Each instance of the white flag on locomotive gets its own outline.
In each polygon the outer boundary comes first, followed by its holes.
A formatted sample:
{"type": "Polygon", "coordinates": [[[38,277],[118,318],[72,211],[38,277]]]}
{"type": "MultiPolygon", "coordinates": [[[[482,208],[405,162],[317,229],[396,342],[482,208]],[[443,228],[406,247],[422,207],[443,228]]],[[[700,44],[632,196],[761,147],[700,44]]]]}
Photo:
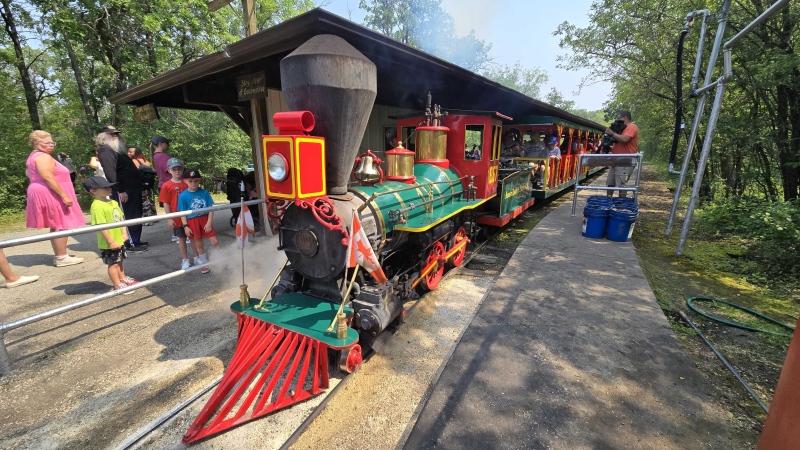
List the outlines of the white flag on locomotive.
{"type": "Polygon", "coordinates": [[[248,235],[255,235],[253,218],[247,205],[243,205],[241,209],[240,214],[237,220],[235,229],[237,248],[242,249],[248,245],[248,235]]]}
{"type": "Polygon", "coordinates": [[[348,259],[348,268],[356,267],[356,265],[360,266],[367,270],[378,283],[384,283],[388,281],[378,261],[377,256],[373,250],[367,236],[362,227],[356,211],[354,209],[351,230],[351,234],[347,251],[348,259]]]}

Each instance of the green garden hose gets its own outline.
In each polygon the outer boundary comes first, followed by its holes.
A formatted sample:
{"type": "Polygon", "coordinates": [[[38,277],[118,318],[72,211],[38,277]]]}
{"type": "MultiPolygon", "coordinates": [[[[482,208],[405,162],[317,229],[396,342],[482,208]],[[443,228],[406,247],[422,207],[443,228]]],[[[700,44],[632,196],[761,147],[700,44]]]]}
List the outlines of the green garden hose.
{"type": "Polygon", "coordinates": [[[713,316],[699,310],[693,305],[693,301],[704,301],[708,302],[721,303],[746,312],[750,314],[777,325],[793,332],[795,328],[778,321],[762,314],[737,304],[708,297],[691,297],[687,299],[687,305],[690,309],[708,319],[730,326],[750,331],[767,333],[779,336],[791,337],[791,334],[775,332],[746,326],[739,323],[726,320],[713,316]]]}

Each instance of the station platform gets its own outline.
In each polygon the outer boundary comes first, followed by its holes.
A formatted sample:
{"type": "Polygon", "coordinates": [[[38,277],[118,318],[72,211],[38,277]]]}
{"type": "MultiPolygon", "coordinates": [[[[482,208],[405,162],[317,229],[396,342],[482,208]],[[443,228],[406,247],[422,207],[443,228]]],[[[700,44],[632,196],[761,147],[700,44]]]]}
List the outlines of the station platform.
{"type": "Polygon", "coordinates": [[[708,384],[685,353],[658,304],[640,266],[632,244],[581,237],[582,206],[590,191],[581,191],[576,217],[571,217],[571,200],[556,208],[529,233],[485,297],[448,362],[408,426],[397,448],[416,449],[492,449],[496,448],[553,449],[653,449],[732,448],[725,414],[710,402],[708,384]]]}

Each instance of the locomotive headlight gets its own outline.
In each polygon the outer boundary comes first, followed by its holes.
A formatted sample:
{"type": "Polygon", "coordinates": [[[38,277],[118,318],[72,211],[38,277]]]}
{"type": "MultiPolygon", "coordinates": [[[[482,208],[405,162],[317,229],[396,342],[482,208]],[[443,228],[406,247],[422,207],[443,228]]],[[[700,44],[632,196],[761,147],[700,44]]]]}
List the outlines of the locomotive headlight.
{"type": "Polygon", "coordinates": [[[286,179],[288,174],[287,169],[287,161],[280,153],[274,153],[268,157],[268,171],[270,178],[278,182],[282,182],[286,179]]]}

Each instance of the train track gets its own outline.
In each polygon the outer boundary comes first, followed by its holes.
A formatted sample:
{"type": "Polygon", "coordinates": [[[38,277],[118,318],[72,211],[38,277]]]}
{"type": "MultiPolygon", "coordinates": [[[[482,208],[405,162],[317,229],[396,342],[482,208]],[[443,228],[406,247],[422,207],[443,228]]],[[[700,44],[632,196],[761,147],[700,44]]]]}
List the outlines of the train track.
{"type": "MultiPolygon", "coordinates": [[[[172,419],[180,414],[216,387],[222,379],[221,375],[220,377],[184,401],[180,403],[124,441],[118,446],[116,450],[126,450],[132,448],[166,425],[172,419]]],[[[280,448],[285,449],[290,447],[341,389],[352,379],[355,372],[343,377],[340,382],[317,398],[321,397],[321,401],[286,440],[280,448]]],[[[469,248],[464,260],[460,266],[450,270],[444,275],[442,281],[458,275],[465,266],[491,241],[491,236],[489,238],[469,248]]],[[[394,335],[399,328],[395,325],[391,325],[374,342],[372,348],[365,356],[362,364],[366,364],[394,335]]],[[[405,310],[406,318],[410,317],[427,294],[426,294],[411,303],[405,310]]]]}
{"type": "MultiPolygon", "coordinates": [[[[131,448],[158,430],[203,396],[216,387],[222,377],[216,380],[183,402],[175,406],[169,411],[123,442],[117,449],[124,450],[131,448]]],[[[322,400],[283,443],[280,448],[285,449],[290,447],[303,433],[326,406],[336,395],[352,379],[354,374],[346,374],[340,382],[324,393],[314,398],[322,400]]],[[[470,247],[464,260],[460,266],[450,270],[444,275],[442,282],[452,277],[458,276],[469,263],[477,255],[492,242],[495,235],[493,232],[482,241],[470,247]]],[[[398,326],[392,325],[383,332],[374,342],[371,350],[365,356],[362,364],[366,364],[394,335],[398,331],[398,326]]],[[[565,201],[564,196],[572,190],[567,190],[551,198],[548,202],[536,205],[527,211],[532,212],[539,211],[545,208],[552,208],[565,201]]],[[[410,318],[427,293],[406,307],[406,317],[410,318]]],[[[510,226],[511,227],[519,220],[514,220],[510,226]]]]}

